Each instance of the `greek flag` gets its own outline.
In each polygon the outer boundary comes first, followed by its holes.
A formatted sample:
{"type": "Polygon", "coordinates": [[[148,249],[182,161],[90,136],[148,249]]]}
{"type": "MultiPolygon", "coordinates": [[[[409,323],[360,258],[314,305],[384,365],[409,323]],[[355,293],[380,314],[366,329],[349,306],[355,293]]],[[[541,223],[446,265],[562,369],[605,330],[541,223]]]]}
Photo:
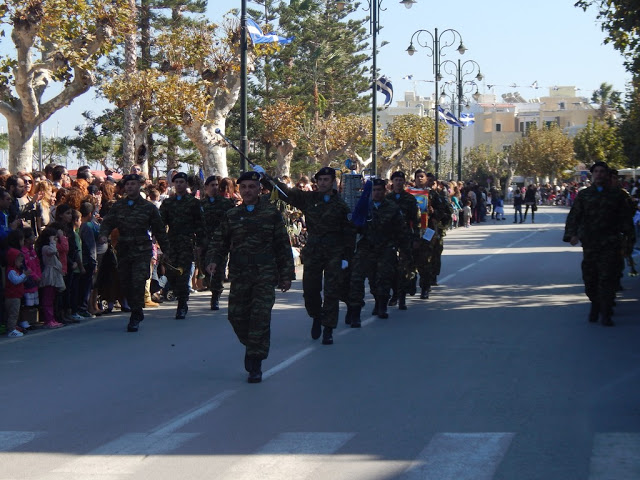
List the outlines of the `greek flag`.
{"type": "Polygon", "coordinates": [[[294,37],[281,37],[274,33],[264,34],[258,24],[251,18],[247,18],[247,30],[254,45],[264,43],[278,43],[281,45],[286,45],[291,43],[294,37]]]}
{"type": "Polygon", "coordinates": [[[381,76],[376,83],[376,89],[383,94],[385,98],[384,103],[384,107],[387,108],[391,105],[393,97],[393,89],[391,81],[387,76],[381,76]]]}
{"type": "Polygon", "coordinates": [[[438,109],[438,115],[440,120],[445,121],[449,125],[456,127],[462,127],[464,126],[460,120],[458,120],[452,112],[448,111],[445,112],[443,108],[439,104],[438,109]]]}
{"type": "Polygon", "coordinates": [[[475,123],[475,118],[474,113],[461,113],[459,120],[466,127],[472,125],[475,123]]]}

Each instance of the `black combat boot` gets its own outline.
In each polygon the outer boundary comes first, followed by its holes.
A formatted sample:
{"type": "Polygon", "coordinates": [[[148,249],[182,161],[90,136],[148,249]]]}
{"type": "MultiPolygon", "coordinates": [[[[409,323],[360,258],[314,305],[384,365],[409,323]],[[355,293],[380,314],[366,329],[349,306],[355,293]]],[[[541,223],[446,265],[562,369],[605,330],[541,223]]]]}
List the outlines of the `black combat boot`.
{"type": "Polygon", "coordinates": [[[127,331],[133,333],[138,332],[140,322],[144,319],[143,309],[136,309],[132,311],[129,323],[127,327],[127,331]]]}
{"type": "Polygon", "coordinates": [[[317,340],[321,336],[322,332],[322,328],[321,319],[319,318],[313,318],[313,321],[311,331],[311,336],[313,340],[317,340]]]}
{"type": "Polygon", "coordinates": [[[325,326],[323,332],[322,337],[323,335],[322,344],[325,345],[332,345],[333,343],[333,335],[332,337],[333,328],[331,327],[325,326]]]}
{"type": "Polygon", "coordinates": [[[410,282],[410,286],[409,289],[407,293],[412,296],[413,296],[416,294],[417,288],[417,276],[416,274],[410,282]]]}
{"type": "Polygon", "coordinates": [[[388,306],[396,306],[398,302],[398,295],[395,290],[394,292],[393,290],[392,295],[388,302],[388,306]]]}
{"type": "Polygon", "coordinates": [[[362,307],[359,306],[355,307],[351,307],[351,328],[361,328],[361,308],[362,307]]]}
{"type": "Polygon", "coordinates": [[[610,301],[609,303],[601,303],[600,314],[600,321],[603,326],[614,326],[614,323],[612,319],[613,311],[613,307],[610,301]]]}
{"type": "Polygon", "coordinates": [[[262,380],[262,372],[261,368],[262,360],[254,357],[249,357],[249,367],[250,367],[248,379],[248,383],[260,383],[262,380]]]}
{"type": "Polygon", "coordinates": [[[211,310],[218,310],[220,309],[219,302],[220,294],[218,293],[212,293],[210,306],[211,310]]]}
{"type": "Polygon", "coordinates": [[[401,310],[407,310],[406,301],[406,294],[403,292],[402,291],[399,295],[398,300],[398,309],[401,310]]]}
{"type": "Polygon", "coordinates": [[[378,296],[374,296],[375,305],[371,313],[373,316],[377,316],[378,315],[380,306],[379,305],[379,300],[378,296]]]}
{"type": "Polygon", "coordinates": [[[346,325],[350,325],[352,323],[353,315],[354,308],[352,306],[348,305],[347,306],[347,311],[345,317],[345,323],[346,325]]]}
{"type": "Polygon", "coordinates": [[[249,356],[248,353],[245,353],[244,360],[244,365],[245,369],[247,372],[251,372],[252,360],[249,356]]]}
{"type": "Polygon", "coordinates": [[[186,300],[179,300],[176,312],[175,319],[185,319],[188,311],[188,307],[187,302],[186,300]]]}
{"type": "Polygon", "coordinates": [[[427,288],[422,288],[420,298],[423,299],[428,299],[429,297],[429,289],[427,288]]]}
{"type": "Polygon", "coordinates": [[[598,321],[599,313],[599,303],[596,301],[592,301],[590,310],[588,320],[591,323],[595,323],[598,321]]]}
{"type": "Polygon", "coordinates": [[[387,311],[387,306],[389,297],[387,296],[381,296],[380,295],[378,305],[379,303],[378,316],[378,317],[382,319],[386,319],[390,317],[387,311]]]}

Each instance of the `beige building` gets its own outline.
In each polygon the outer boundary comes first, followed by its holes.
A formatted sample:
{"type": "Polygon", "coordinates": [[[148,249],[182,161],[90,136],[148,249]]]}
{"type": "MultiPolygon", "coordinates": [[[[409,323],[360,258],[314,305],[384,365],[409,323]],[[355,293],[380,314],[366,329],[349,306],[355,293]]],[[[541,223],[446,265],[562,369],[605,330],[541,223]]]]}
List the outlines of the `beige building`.
{"type": "Polygon", "coordinates": [[[554,123],[558,125],[568,134],[572,136],[585,126],[589,118],[596,114],[596,108],[590,104],[587,98],[577,96],[575,87],[554,87],[549,89],[549,95],[526,103],[509,103],[496,101],[495,95],[481,95],[477,104],[472,107],[475,117],[475,124],[473,128],[473,139],[465,147],[487,144],[493,145],[497,149],[511,145],[519,138],[534,124],[538,128],[554,123]]]}

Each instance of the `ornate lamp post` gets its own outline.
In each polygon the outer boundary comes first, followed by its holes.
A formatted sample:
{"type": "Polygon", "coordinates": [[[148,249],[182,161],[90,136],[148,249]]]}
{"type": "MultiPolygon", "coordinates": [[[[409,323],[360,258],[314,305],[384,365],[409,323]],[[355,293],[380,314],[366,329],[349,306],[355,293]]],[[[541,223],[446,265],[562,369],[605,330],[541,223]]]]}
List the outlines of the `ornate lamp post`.
{"type": "MultiPolygon", "coordinates": [[[[476,102],[479,97],[477,84],[473,81],[465,80],[475,74],[474,78],[478,81],[482,81],[484,77],[481,72],[479,64],[473,60],[466,60],[465,62],[457,61],[457,64],[450,60],[445,60],[442,64],[442,69],[448,74],[454,76],[457,91],[456,94],[458,102],[457,117],[460,118],[463,103],[467,103],[465,99],[465,94],[471,93],[475,87],[475,92],[472,96],[476,102]]],[[[457,179],[461,181],[462,159],[462,148],[461,144],[462,138],[462,130],[458,127],[458,158],[457,179]]]]}
{"type": "MultiPolygon", "coordinates": [[[[375,176],[377,171],[377,102],[376,98],[377,88],[377,38],[380,28],[380,20],[379,22],[380,11],[387,10],[381,7],[383,0],[367,0],[368,7],[364,10],[370,12],[369,21],[370,19],[370,32],[372,36],[372,130],[372,138],[371,163],[372,175],[375,176]]],[[[414,0],[401,0],[399,3],[409,9],[417,2],[414,0]]],[[[338,1],[336,4],[338,9],[341,10],[345,7],[347,1],[338,1]]]]}
{"type": "Polygon", "coordinates": [[[419,30],[413,33],[410,40],[410,45],[406,50],[409,55],[413,55],[417,51],[414,45],[414,40],[417,45],[427,49],[427,56],[432,57],[433,61],[433,71],[435,79],[435,166],[435,175],[438,179],[439,167],[439,96],[439,90],[438,85],[440,80],[442,80],[440,58],[445,55],[444,50],[453,45],[459,40],[459,44],[456,50],[462,55],[467,50],[463,44],[461,35],[456,29],[447,29],[439,33],[436,27],[433,34],[427,30],[419,30]]]}

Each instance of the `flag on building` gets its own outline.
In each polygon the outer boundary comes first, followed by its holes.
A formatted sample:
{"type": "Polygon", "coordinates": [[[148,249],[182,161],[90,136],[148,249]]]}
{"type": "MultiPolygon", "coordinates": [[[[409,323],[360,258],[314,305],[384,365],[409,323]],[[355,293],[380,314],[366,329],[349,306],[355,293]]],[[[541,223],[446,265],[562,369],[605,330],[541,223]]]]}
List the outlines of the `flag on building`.
{"type": "Polygon", "coordinates": [[[384,102],[384,107],[387,108],[391,105],[393,98],[393,89],[391,81],[387,76],[381,76],[376,83],[376,87],[377,91],[381,92],[385,99],[384,102]]]}
{"type": "Polygon", "coordinates": [[[402,79],[407,80],[411,80],[413,79],[413,75],[411,74],[409,75],[403,76],[402,79]]]}
{"type": "Polygon", "coordinates": [[[282,37],[274,33],[264,34],[258,24],[251,18],[247,18],[246,23],[247,30],[254,45],[264,43],[278,43],[281,45],[285,45],[291,43],[294,37],[282,37]]]}
{"type": "Polygon", "coordinates": [[[459,119],[462,124],[466,127],[474,124],[475,122],[475,118],[474,113],[461,113],[459,119]]]}

